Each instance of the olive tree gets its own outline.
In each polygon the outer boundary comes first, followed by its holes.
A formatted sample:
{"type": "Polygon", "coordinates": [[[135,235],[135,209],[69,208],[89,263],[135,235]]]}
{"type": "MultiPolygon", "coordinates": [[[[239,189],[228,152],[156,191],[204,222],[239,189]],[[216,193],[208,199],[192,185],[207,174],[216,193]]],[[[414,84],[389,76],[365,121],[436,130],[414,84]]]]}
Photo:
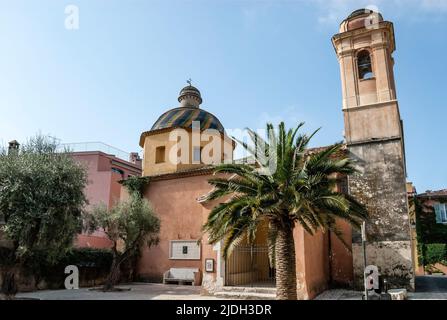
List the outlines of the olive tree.
{"type": "MultiPolygon", "coordinates": [[[[15,266],[21,268],[37,254],[44,257],[45,263],[50,264],[56,263],[67,251],[72,246],[75,235],[82,229],[82,214],[87,201],[84,192],[87,181],[86,169],[75,161],[68,152],[61,152],[55,139],[38,135],[28,140],[20,149],[0,150],[0,213],[4,221],[0,231],[12,244],[15,262],[15,266]]],[[[3,280],[8,282],[14,282],[13,268],[7,268],[3,280]]],[[[3,287],[14,288],[10,283],[3,287]]]]}
{"type": "Polygon", "coordinates": [[[160,222],[149,203],[146,199],[142,198],[138,192],[131,192],[128,200],[119,202],[109,209],[104,203],[94,206],[92,210],[85,215],[84,219],[86,231],[91,233],[101,227],[107,236],[113,243],[112,248],[113,259],[110,271],[103,288],[104,291],[113,291],[115,285],[120,281],[120,266],[135,254],[137,254],[142,247],[157,244],[159,240],[158,235],[160,228],[160,222]]]}

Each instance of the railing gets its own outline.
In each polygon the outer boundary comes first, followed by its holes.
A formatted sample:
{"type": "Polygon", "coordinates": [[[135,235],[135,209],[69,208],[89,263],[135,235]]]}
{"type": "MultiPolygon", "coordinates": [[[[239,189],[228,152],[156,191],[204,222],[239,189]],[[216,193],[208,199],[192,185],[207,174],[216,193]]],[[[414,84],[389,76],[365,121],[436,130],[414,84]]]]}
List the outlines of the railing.
{"type": "Polygon", "coordinates": [[[129,161],[130,154],[124,151],[114,147],[101,142],[82,142],[78,143],[66,143],[59,146],[60,151],[68,150],[70,152],[78,152],[97,151],[104,152],[104,153],[116,156],[116,157],[126,161],[129,161]]]}
{"type": "Polygon", "coordinates": [[[268,246],[258,246],[254,245],[252,246],[239,246],[235,247],[227,259],[225,267],[225,281],[227,286],[238,286],[261,287],[273,287],[275,284],[275,269],[271,267],[269,263],[268,250],[268,246]]]}

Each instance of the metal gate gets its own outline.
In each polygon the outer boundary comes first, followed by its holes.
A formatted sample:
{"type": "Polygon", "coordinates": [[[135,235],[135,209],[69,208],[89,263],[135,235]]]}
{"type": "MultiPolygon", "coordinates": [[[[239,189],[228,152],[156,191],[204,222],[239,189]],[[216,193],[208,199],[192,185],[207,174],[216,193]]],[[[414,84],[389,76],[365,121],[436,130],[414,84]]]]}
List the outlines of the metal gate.
{"type": "Polygon", "coordinates": [[[236,246],[226,261],[225,272],[226,286],[239,286],[262,287],[275,287],[275,269],[270,267],[268,253],[268,246],[236,246]]]}

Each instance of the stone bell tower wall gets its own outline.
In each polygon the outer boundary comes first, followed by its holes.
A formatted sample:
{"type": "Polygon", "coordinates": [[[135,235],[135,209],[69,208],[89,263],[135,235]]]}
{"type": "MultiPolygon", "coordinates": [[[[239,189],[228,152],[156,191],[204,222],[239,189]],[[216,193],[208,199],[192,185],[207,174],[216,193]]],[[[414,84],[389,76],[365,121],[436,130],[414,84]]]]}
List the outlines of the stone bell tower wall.
{"type": "MultiPolygon", "coordinates": [[[[386,278],[391,287],[406,287],[410,289],[414,287],[413,263],[406,189],[406,176],[403,128],[396,96],[393,67],[394,61],[392,54],[395,49],[395,44],[393,24],[383,20],[382,14],[364,9],[354,12],[342,22],[339,34],[335,35],[332,40],[340,66],[346,143],[350,157],[355,160],[358,172],[348,177],[349,193],[366,206],[370,216],[366,229],[367,241],[366,249],[367,263],[378,266],[380,274],[386,278]]],[[[363,287],[363,253],[359,231],[353,231],[353,254],[354,284],[358,287],[363,287]]]]}

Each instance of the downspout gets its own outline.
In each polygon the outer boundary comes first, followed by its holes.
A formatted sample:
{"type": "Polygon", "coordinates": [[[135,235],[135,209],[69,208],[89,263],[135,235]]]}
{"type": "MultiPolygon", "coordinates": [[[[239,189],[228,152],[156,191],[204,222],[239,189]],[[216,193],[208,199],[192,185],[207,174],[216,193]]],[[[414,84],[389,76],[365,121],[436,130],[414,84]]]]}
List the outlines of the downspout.
{"type": "Polygon", "coordinates": [[[333,283],[333,264],[332,245],[331,236],[331,232],[329,229],[328,234],[328,243],[329,261],[329,276],[328,281],[329,287],[331,287],[333,283]]]}

